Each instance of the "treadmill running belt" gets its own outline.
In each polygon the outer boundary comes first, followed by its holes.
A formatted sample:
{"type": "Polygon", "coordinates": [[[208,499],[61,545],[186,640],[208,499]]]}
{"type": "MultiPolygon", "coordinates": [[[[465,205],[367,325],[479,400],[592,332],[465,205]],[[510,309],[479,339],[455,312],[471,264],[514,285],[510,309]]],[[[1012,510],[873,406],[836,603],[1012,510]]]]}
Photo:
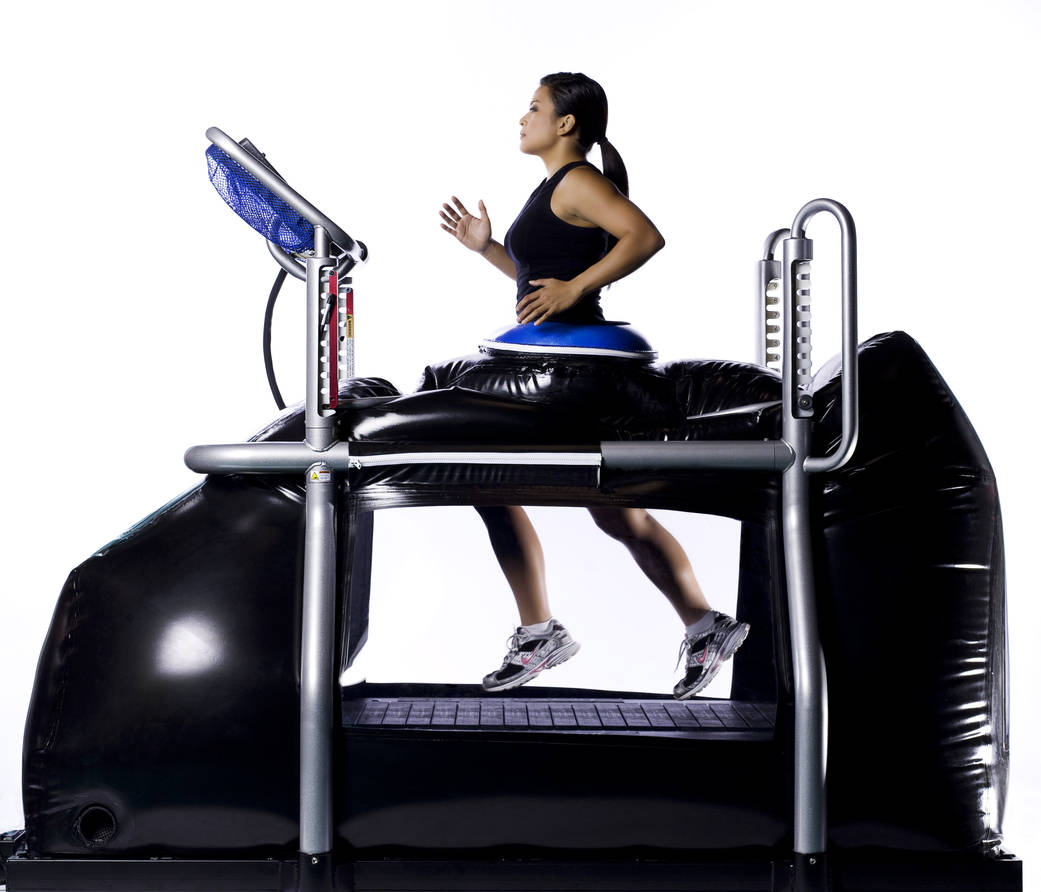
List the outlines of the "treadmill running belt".
{"type": "Polygon", "coordinates": [[[343,727],[358,731],[369,729],[403,729],[540,731],[591,733],[666,733],[672,736],[702,736],[708,733],[753,737],[772,736],[775,714],[774,704],[715,700],[678,701],[619,699],[532,699],[483,697],[479,698],[367,698],[344,701],[343,727]]]}

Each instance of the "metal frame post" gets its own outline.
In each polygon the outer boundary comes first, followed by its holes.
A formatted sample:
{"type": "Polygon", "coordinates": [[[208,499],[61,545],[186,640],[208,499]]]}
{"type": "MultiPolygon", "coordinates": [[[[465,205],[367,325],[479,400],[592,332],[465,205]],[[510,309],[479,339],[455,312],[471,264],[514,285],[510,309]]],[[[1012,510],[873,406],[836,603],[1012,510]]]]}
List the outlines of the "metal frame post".
{"type": "Polygon", "coordinates": [[[809,454],[813,406],[810,391],[811,335],[809,301],[808,261],[812,258],[812,242],[805,238],[789,238],[784,240],[783,279],[785,308],[783,313],[784,343],[782,378],[782,435],[795,452],[795,459],[782,476],[782,517],[795,687],[795,747],[794,780],[795,793],[794,850],[800,854],[823,853],[826,848],[825,709],[826,678],[819,636],[810,535],[810,499],[809,476],[804,465],[809,454]]]}
{"type": "Polygon", "coordinates": [[[784,473],[782,479],[782,506],[785,560],[788,591],[795,686],[795,790],[794,849],[801,854],[822,853],[826,848],[826,703],[827,681],[819,634],[810,535],[810,497],[809,476],[801,465],[809,444],[809,420],[792,419],[786,438],[796,451],[796,460],[784,473]]]}
{"type": "MultiPolygon", "coordinates": [[[[299,889],[314,892],[329,892],[333,887],[333,742],[335,709],[336,511],[333,467],[346,468],[351,460],[346,444],[336,444],[334,421],[330,348],[335,350],[337,331],[328,338],[322,281],[332,272],[343,273],[367,256],[367,250],[288,185],[270,168],[216,127],[207,130],[208,139],[280,199],[292,207],[314,227],[314,248],[302,261],[268,240],[269,248],[283,269],[306,282],[305,443],[257,443],[194,447],[185,455],[188,466],[203,473],[274,473],[305,470],[305,527],[300,678],[299,889]]],[[[338,296],[334,289],[326,298],[335,307],[338,296]]]]}
{"type": "Polygon", "coordinates": [[[305,530],[300,681],[300,798],[299,883],[301,890],[327,890],[332,888],[333,802],[332,797],[334,712],[335,553],[336,549],[335,488],[332,469],[325,462],[316,462],[307,469],[305,487],[305,530]]]}
{"type": "MultiPolygon", "coordinates": [[[[334,690],[335,669],[333,662],[335,618],[335,489],[332,467],[319,460],[306,470],[304,569],[300,689],[300,797],[299,889],[326,892],[332,888],[333,810],[332,806],[334,690]]],[[[334,413],[325,409],[322,388],[332,386],[323,329],[323,274],[333,266],[328,235],[321,225],[314,228],[314,254],[306,259],[306,350],[305,441],[316,454],[329,449],[335,442],[334,413]]]]}
{"type": "Polygon", "coordinates": [[[811,537],[811,474],[837,470],[853,455],[859,430],[856,241],[855,227],[846,207],[829,199],[818,199],[805,205],[799,212],[783,245],[782,277],[784,287],[782,397],[782,436],[795,452],[795,460],[782,474],[782,516],[795,687],[794,770],[794,888],[799,892],[830,889],[827,847],[826,767],[828,734],[827,711],[827,677],[819,631],[811,537]],[[813,258],[812,242],[805,237],[805,226],[812,217],[825,210],[837,218],[842,234],[842,434],[838,448],[830,456],[810,457],[813,410],[811,350],[812,352],[809,261],[813,258]]]}

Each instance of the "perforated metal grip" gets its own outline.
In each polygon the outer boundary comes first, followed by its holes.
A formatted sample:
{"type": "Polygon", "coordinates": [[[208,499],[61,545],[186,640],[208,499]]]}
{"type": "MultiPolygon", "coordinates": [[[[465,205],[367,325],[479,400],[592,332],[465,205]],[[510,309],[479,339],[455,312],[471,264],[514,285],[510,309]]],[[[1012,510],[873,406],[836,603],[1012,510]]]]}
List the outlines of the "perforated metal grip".
{"type": "Polygon", "coordinates": [[[773,260],[764,260],[759,262],[759,279],[757,317],[757,353],[756,360],[759,365],[780,370],[782,356],[780,351],[781,343],[781,262],[773,260]]]}
{"type": "Polygon", "coordinates": [[[322,411],[335,409],[338,404],[339,364],[338,341],[338,286],[336,273],[330,269],[322,270],[320,292],[318,345],[319,355],[319,403],[322,411]]]}
{"type": "Polygon", "coordinates": [[[333,420],[334,412],[329,405],[330,393],[334,391],[330,384],[329,340],[327,326],[330,304],[335,307],[335,300],[330,281],[330,275],[334,268],[334,260],[328,256],[329,242],[323,228],[315,226],[315,253],[306,257],[306,351],[305,440],[311,448],[318,451],[327,450],[334,441],[333,420]]]}
{"type": "Polygon", "coordinates": [[[784,259],[782,264],[784,303],[784,354],[786,391],[784,395],[785,410],[797,418],[811,417],[813,413],[812,384],[812,327],[810,299],[810,261],[813,255],[812,240],[805,238],[789,238],[784,241],[784,259]]]}
{"type": "Polygon", "coordinates": [[[783,311],[782,296],[782,264],[773,255],[781,241],[791,231],[783,229],[772,232],[766,240],[763,259],[758,263],[758,279],[755,328],[756,336],[756,361],[759,365],[780,370],[782,358],[781,349],[781,333],[783,311]]]}

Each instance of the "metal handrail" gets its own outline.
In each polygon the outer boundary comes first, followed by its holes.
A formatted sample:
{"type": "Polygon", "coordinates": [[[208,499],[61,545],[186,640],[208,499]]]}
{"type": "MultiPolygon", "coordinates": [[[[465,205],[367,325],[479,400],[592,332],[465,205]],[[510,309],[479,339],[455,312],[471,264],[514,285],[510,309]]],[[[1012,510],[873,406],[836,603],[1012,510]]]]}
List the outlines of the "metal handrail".
{"type": "MultiPolygon", "coordinates": [[[[267,240],[268,249],[275,261],[290,275],[302,281],[306,281],[306,268],[305,264],[289,252],[273,241],[267,240]]],[[[338,274],[341,271],[337,269],[338,274]]],[[[346,254],[345,258],[349,259],[346,254]]]]}
{"type": "Polygon", "coordinates": [[[779,229],[772,232],[765,241],[763,255],[763,261],[771,261],[775,252],[785,238],[789,237],[791,233],[790,229],[779,229]]]}
{"type": "Polygon", "coordinates": [[[791,228],[791,238],[805,238],[805,227],[811,218],[822,211],[832,214],[838,222],[841,231],[842,267],[842,346],[841,350],[842,374],[842,434],[838,448],[829,456],[807,457],[804,464],[805,470],[811,473],[826,473],[839,469],[849,460],[855,449],[859,432],[859,383],[858,366],[856,233],[855,224],[848,210],[840,203],[830,199],[822,198],[807,203],[797,214],[791,228]]]}

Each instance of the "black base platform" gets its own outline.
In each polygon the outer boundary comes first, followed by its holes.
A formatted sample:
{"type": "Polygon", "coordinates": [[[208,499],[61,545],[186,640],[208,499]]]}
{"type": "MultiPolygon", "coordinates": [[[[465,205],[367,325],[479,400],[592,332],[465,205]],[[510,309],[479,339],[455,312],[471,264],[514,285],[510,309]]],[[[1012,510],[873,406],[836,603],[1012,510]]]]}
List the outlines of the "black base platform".
{"type": "Polygon", "coordinates": [[[584,860],[619,850],[655,852],[668,858],[679,852],[749,849],[784,852],[789,799],[782,777],[787,758],[777,738],[774,703],[699,699],[683,702],[648,693],[529,687],[490,696],[477,685],[361,684],[344,689],[338,763],[344,767],[337,837],[363,859],[373,854],[412,857],[418,852],[437,852],[442,858],[464,851],[486,859],[490,853],[557,858],[557,853],[582,851],[584,860]]]}
{"type": "MultiPolygon", "coordinates": [[[[811,887],[798,885],[792,860],[757,857],[675,861],[417,860],[386,859],[339,864],[335,871],[335,888],[344,892],[505,892],[573,890],[577,892],[731,892],[808,892],[811,887]]],[[[7,862],[7,892],[198,892],[296,892],[297,863],[289,860],[188,860],[28,859],[16,855],[7,862]]],[[[981,859],[952,856],[902,856],[898,854],[856,852],[830,856],[830,889],[842,892],[1022,892],[1022,863],[1017,859],[981,859]]]]}
{"type": "MultiPolygon", "coordinates": [[[[768,843],[732,848],[737,828],[731,823],[723,831],[724,843],[695,852],[676,849],[684,840],[710,836],[712,820],[690,806],[715,796],[713,785],[737,769],[759,779],[751,786],[762,790],[777,773],[777,726],[786,714],[771,703],[697,698],[679,703],[664,695],[557,688],[524,688],[490,697],[475,685],[361,684],[344,689],[341,703],[344,785],[336,813],[352,815],[341,823],[332,873],[334,889],[343,892],[633,892],[697,892],[739,890],[774,892],[1022,892],[1022,864],[1018,859],[877,849],[835,849],[822,860],[793,855],[783,829],[788,802],[780,788],[770,794],[784,814],[761,827],[768,843]],[[533,777],[549,779],[538,801],[553,804],[565,818],[557,824],[543,818],[546,841],[539,845],[499,845],[484,830],[514,813],[533,777]],[[657,818],[653,847],[622,842],[641,838],[624,829],[657,818]],[[496,760],[486,762],[489,751],[531,771],[523,780],[496,760]],[[596,780],[604,796],[594,801],[577,794],[596,780]],[[694,753],[696,764],[712,765],[711,773],[682,772],[694,753]],[[394,808],[393,834],[387,836],[379,815],[394,808]],[[588,832],[601,840],[597,850],[573,842],[588,832]],[[620,841],[614,848],[603,841],[605,829],[620,841]],[[460,846],[461,838],[482,841],[477,848],[460,846]],[[671,843],[665,835],[678,826],[682,831],[671,843]],[[486,796],[492,783],[498,795],[486,796]]],[[[4,852],[7,892],[295,892],[300,886],[300,864],[285,852],[237,857],[31,857],[13,838],[4,852]]],[[[769,801],[744,803],[744,817],[771,814],[769,801]]],[[[720,790],[736,817],[739,797],[725,782],[720,790]]]]}

